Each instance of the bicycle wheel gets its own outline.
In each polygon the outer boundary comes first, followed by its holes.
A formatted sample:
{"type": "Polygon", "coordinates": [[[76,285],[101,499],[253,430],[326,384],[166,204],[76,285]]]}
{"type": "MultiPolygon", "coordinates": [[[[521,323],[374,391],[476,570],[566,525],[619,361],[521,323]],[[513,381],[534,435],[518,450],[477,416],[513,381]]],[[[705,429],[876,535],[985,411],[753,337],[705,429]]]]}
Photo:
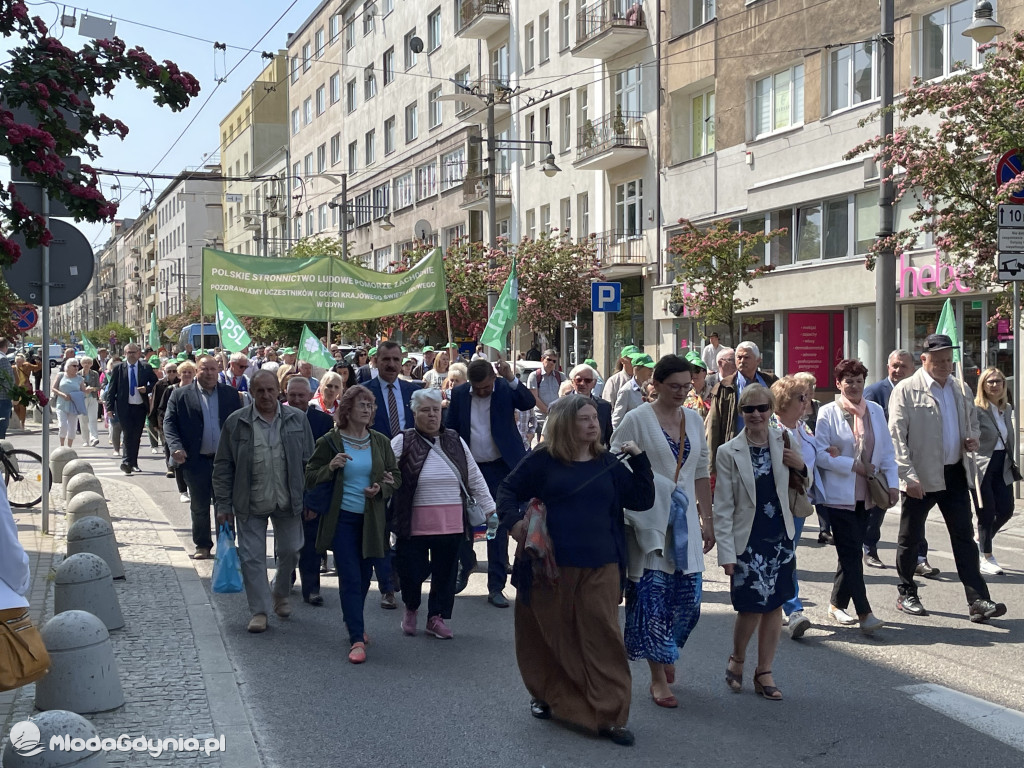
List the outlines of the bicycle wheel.
{"type": "MultiPolygon", "coordinates": [[[[14,507],[25,508],[37,506],[41,503],[43,491],[42,481],[43,477],[43,466],[41,456],[31,451],[23,449],[16,449],[7,453],[11,462],[17,469],[20,477],[5,470],[5,477],[9,502],[14,507]]],[[[52,477],[48,477],[49,485],[52,486],[52,477]]]]}

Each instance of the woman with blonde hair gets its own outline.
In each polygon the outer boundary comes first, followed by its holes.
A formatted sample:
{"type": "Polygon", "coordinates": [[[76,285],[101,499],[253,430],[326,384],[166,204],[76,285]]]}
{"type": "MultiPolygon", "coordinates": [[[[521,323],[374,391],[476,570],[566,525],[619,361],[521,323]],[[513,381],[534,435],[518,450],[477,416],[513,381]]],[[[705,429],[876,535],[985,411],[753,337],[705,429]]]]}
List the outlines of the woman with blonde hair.
{"type": "Polygon", "coordinates": [[[316,393],[310,401],[310,406],[329,414],[335,414],[340,399],[343,393],[344,387],[342,376],[338,373],[330,371],[325,373],[321,380],[320,385],[316,393]]]}
{"type": "Polygon", "coordinates": [[[994,536],[1010,519],[1014,510],[1014,500],[1011,486],[1014,481],[1013,460],[1017,432],[1013,423],[1012,410],[1007,401],[1006,378],[996,367],[989,367],[979,376],[976,400],[980,432],[980,443],[977,453],[978,475],[981,479],[979,490],[981,504],[977,511],[977,528],[981,573],[988,575],[1000,575],[1004,572],[992,555],[992,542],[994,536]]]}
{"type": "Polygon", "coordinates": [[[429,389],[440,389],[448,374],[450,357],[448,351],[442,351],[435,355],[432,368],[424,373],[423,380],[423,387],[429,389]]]}
{"type": "Polygon", "coordinates": [[[447,376],[441,387],[442,399],[442,406],[447,409],[450,399],[450,393],[456,387],[468,381],[468,372],[466,363],[457,362],[450,364],[447,376]]]}

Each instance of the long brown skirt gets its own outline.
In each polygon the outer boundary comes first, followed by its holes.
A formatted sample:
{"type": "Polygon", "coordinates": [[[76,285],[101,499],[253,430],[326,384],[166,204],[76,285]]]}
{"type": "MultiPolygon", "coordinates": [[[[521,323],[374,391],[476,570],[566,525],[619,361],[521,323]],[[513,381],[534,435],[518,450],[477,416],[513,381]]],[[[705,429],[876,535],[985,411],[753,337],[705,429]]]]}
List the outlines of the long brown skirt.
{"type": "Polygon", "coordinates": [[[531,696],[550,705],[554,717],[593,731],[612,726],[623,726],[627,723],[631,698],[631,677],[618,616],[620,589],[620,572],[618,564],[610,564],[597,569],[561,567],[558,583],[554,586],[535,578],[530,593],[529,606],[517,599],[515,607],[515,633],[517,660],[523,680],[531,696]]]}

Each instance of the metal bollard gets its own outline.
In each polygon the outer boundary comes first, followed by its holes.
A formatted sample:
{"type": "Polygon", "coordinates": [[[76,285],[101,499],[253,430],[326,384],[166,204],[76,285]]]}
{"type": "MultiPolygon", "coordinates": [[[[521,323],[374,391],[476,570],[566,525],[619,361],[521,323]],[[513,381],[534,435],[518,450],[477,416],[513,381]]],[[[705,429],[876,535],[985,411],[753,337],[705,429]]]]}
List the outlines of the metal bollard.
{"type": "Polygon", "coordinates": [[[85,491],[92,491],[102,496],[103,492],[102,485],[99,479],[94,475],[84,472],[75,475],[68,480],[65,501],[70,502],[76,495],[85,491]]]}
{"type": "Polygon", "coordinates": [[[104,751],[88,752],[57,748],[51,750],[50,743],[52,737],[85,742],[98,736],[96,729],[88,720],[73,712],[56,709],[39,713],[28,719],[13,724],[0,763],[7,768],[63,768],[73,766],[77,768],[104,768],[108,765],[104,751]]]}
{"type": "Polygon", "coordinates": [[[78,454],[72,447],[58,447],[51,451],[49,462],[51,478],[54,483],[63,483],[63,468],[71,461],[78,459],[78,454]]]}
{"type": "Polygon", "coordinates": [[[80,714],[87,714],[112,710],[124,705],[124,696],[109,635],[101,620],[89,612],[81,610],[69,610],[54,616],[41,629],[42,638],[51,658],[51,671],[36,683],[35,707],[42,710],[64,709],[80,714]]]}
{"type": "Polygon", "coordinates": [[[93,467],[90,463],[82,459],[76,459],[68,462],[63,468],[62,475],[62,498],[67,498],[67,490],[70,479],[76,475],[82,473],[95,474],[93,467]]]}
{"type": "Polygon", "coordinates": [[[66,504],[66,523],[69,528],[80,519],[90,516],[96,516],[111,522],[110,516],[106,500],[98,493],[91,491],[85,491],[78,494],[66,504]]]}
{"type": "Polygon", "coordinates": [[[87,611],[100,619],[108,631],[123,628],[125,623],[119,605],[110,570],[103,558],[95,554],[83,552],[65,558],[56,569],[54,596],[54,613],[58,614],[71,610],[87,611]]]}
{"type": "Polygon", "coordinates": [[[95,516],[78,517],[67,533],[67,553],[69,557],[81,553],[90,553],[101,557],[106,563],[114,580],[125,579],[125,573],[112,527],[109,521],[95,516]]]}

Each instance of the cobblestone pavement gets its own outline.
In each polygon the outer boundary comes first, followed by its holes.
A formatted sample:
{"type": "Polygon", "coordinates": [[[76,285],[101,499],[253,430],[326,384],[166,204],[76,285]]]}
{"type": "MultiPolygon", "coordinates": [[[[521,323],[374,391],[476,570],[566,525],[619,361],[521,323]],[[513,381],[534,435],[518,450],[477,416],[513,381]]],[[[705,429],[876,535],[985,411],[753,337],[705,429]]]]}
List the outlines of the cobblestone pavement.
{"type": "MultiPolygon", "coordinates": [[[[259,766],[260,761],[236,683],[205,588],[163,514],[140,489],[105,477],[102,481],[127,578],[115,584],[126,627],[110,633],[125,698],[125,706],[109,712],[87,715],[101,737],[115,738],[122,734],[153,739],[225,736],[225,754],[169,753],[157,758],[145,752],[108,752],[107,761],[110,766],[147,766],[175,762],[206,766],[259,766]]],[[[15,512],[22,544],[30,556],[34,575],[31,597],[33,619],[41,624],[53,614],[53,569],[60,563],[65,547],[66,526],[59,486],[53,486],[51,528],[56,535],[48,536],[39,533],[39,509],[15,512]]],[[[34,684],[14,692],[0,693],[0,733],[5,737],[13,724],[33,715],[34,684]]]]}

